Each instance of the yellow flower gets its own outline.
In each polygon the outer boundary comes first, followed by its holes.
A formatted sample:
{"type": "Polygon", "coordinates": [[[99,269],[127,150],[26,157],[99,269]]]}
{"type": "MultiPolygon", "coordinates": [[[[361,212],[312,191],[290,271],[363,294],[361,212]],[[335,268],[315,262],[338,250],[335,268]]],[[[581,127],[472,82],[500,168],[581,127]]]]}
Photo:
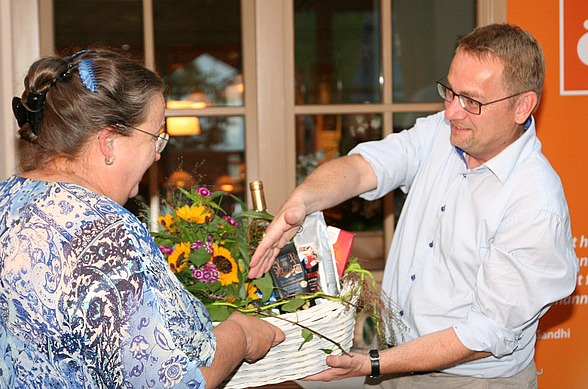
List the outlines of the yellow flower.
{"type": "Polygon", "coordinates": [[[181,242],[175,246],[174,250],[171,255],[167,258],[168,264],[173,272],[176,273],[181,271],[187,266],[188,262],[186,259],[188,258],[191,250],[189,243],[181,242]],[[184,260],[180,260],[180,256],[184,255],[184,260]]]}
{"type": "Polygon", "coordinates": [[[168,214],[166,214],[164,218],[164,216],[159,216],[157,220],[165,229],[171,232],[173,232],[172,229],[172,225],[174,224],[174,220],[172,215],[168,214]]]}
{"type": "Polygon", "coordinates": [[[238,269],[237,264],[235,260],[232,256],[229,250],[221,246],[219,246],[215,243],[213,243],[213,254],[211,260],[211,262],[215,264],[219,273],[219,280],[224,287],[233,283],[239,283],[238,274],[238,269]]]}
{"type": "Polygon", "coordinates": [[[207,210],[205,206],[192,206],[184,205],[184,206],[176,210],[176,215],[182,219],[187,221],[202,224],[200,223],[205,223],[207,217],[211,216],[211,211],[207,210]]]}
{"type": "Polygon", "coordinates": [[[247,300],[256,300],[261,298],[256,294],[256,291],[259,289],[253,284],[249,283],[245,283],[245,289],[246,289],[248,293],[247,300]]]}

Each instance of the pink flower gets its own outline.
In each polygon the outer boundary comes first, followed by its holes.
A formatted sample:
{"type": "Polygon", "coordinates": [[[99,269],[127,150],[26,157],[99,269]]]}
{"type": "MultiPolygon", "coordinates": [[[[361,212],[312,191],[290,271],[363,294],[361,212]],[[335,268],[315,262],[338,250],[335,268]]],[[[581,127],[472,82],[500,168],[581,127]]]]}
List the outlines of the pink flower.
{"type": "Polygon", "coordinates": [[[173,253],[173,249],[171,247],[167,246],[159,246],[159,250],[166,256],[168,256],[172,254],[173,253]]]}
{"type": "Polygon", "coordinates": [[[226,220],[231,226],[236,227],[237,225],[237,223],[232,217],[228,216],[223,216],[222,219],[226,220]]]}
{"type": "Polygon", "coordinates": [[[199,269],[194,269],[193,274],[194,278],[204,283],[212,283],[218,280],[220,275],[215,265],[211,262],[207,262],[199,269]]]}
{"type": "Polygon", "coordinates": [[[198,192],[200,196],[204,197],[208,197],[212,194],[211,193],[207,188],[201,187],[202,188],[198,188],[198,192]]]}

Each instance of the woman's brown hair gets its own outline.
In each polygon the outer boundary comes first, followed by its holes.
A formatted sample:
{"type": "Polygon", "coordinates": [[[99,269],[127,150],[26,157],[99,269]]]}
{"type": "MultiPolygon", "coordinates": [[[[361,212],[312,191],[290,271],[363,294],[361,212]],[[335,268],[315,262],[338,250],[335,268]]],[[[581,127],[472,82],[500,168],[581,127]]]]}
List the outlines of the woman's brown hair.
{"type": "Polygon", "coordinates": [[[161,77],[124,54],[110,49],[99,48],[81,52],[71,57],[62,58],[57,56],[52,56],[40,59],[32,64],[24,81],[25,89],[21,97],[22,105],[26,105],[30,93],[39,94],[45,99],[34,129],[28,121],[19,130],[19,136],[27,142],[23,142],[18,153],[21,171],[30,171],[41,167],[57,156],[65,156],[72,159],[79,157],[89,140],[105,128],[111,126],[122,135],[128,135],[131,130],[122,126],[114,127],[117,122],[134,126],[144,122],[147,118],[151,100],[158,94],[162,94],[164,90],[164,83],[161,77]],[[94,92],[81,81],[79,65],[83,61],[90,66],[92,77],[95,87],[94,92]]]}

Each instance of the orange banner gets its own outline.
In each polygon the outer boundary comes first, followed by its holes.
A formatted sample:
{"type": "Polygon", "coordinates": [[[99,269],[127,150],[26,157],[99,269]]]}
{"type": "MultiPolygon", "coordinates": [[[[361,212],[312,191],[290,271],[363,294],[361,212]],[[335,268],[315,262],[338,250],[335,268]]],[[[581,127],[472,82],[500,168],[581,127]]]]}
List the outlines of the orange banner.
{"type": "Polygon", "coordinates": [[[585,0],[560,0],[560,93],[563,95],[588,95],[588,2],[585,0]]]}
{"type": "Polygon", "coordinates": [[[508,0],[507,7],[508,21],[525,29],[535,36],[542,45],[546,60],[546,77],[540,106],[535,115],[537,122],[537,134],[543,146],[542,150],[561,178],[570,210],[574,248],[580,264],[576,290],[571,296],[556,303],[539,322],[535,360],[537,365],[539,389],[583,389],[588,387],[588,291],[588,190],[585,176],[588,169],[588,159],[585,154],[588,144],[588,64],[584,64],[588,14],[588,0],[533,0],[508,0]]]}

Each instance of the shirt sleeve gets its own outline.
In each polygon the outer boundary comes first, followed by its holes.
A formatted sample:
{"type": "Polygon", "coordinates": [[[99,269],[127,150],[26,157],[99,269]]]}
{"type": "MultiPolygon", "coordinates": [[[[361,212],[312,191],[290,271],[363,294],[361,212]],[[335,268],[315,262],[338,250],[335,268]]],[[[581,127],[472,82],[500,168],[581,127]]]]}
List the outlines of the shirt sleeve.
{"type": "Polygon", "coordinates": [[[490,351],[496,358],[509,354],[519,347],[520,342],[526,343],[533,340],[538,320],[554,302],[569,295],[575,288],[575,278],[578,270],[576,257],[571,245],[571,233],[568,219],[550,211],[536,208],[515,215],[504,221],[500,229],[488,246],[478,273],[473,302],[466,318],[453,326],[459,339],[467,348],[477,351],[490,351]]]}
{"type": "Polygon", "coordinates": [[[381,140],[361,143],[350,151],[349,155],[359,154],[371,165],[376,175],[378,184],[376,189],[364,193],[360,196],[368,201],[380,198],[399,187],[403,192],[408,193],[412,183],[424,159],[428,157],[429,151],[440,132],[440,124],[444,119],[443,112],[437,114],[418,119],[414,127],[409,130],[391,134],[381,140]]]}

